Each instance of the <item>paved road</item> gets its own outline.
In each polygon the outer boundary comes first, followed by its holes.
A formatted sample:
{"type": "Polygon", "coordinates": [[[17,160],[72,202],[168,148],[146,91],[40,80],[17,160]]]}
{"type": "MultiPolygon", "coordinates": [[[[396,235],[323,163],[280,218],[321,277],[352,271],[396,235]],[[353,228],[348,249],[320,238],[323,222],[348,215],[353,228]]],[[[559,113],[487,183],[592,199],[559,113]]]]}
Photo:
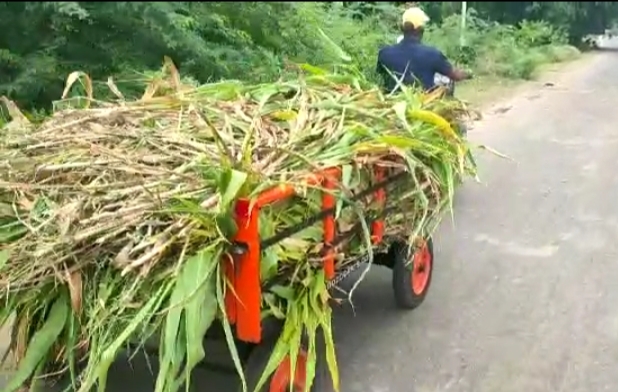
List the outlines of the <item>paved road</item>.
{"type": "MultiPolygon", "coordinates": [[[[356,295],[356,316],[347,308],[336,314],[336,329],[344,392],[593,392],[618,391],[618,209],[618,108],[618,53],[606,52],[586,61],[586,65],[549,79],[555,84],[527,93],[513,101],[511,110],[488,118],[470,134],[472,140],[489,144],[513,158],[514,162],[486,156],[480,160],[483,185],[467,184],[456,199],[455,225],[446,222],[436,238],[437,267],[431,292],[423,306],[410,314],[394,309],[388,271],[376,269],[356,295]]],[[[111,392],[153,391],[143,364],[136,361],[132,370],[120,365],[111,378],[111,392]]],[[[207,373],[199,371],[196,391],[234,392],[233,384],[206,384],[207,373]]]]}
{"type": "Polygon", "coordinates": [[[485,143],[509,155],[515,162],[486,156],[481,161],[481,177],[485,185],[467,184],[456,200],[455,225],[446,222],[436,239],[437,266],[431,291],[422,307],[409,314],[396,311],[392,305],[387,272],[373,276],[356,298],[358,316],[344,315],[339,320],[339,355],[343,366],[344,392],[585,392],[618,391],[618,195],[618,179],[615,168],[618,164],[618,52],[606,52],[586,62],[585,66],[545,80],[555,83],[513,100],[511,111],[490,117],[469,136],[474,141],[485,143]]]}

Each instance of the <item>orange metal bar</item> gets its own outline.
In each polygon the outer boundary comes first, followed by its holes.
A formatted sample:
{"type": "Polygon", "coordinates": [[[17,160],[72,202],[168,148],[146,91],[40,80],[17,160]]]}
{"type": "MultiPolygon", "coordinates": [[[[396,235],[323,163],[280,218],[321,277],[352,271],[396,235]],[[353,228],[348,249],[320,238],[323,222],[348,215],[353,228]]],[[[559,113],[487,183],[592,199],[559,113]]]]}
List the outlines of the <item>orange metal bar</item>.
{"type": "MultiPolygon", "coordinates": [[[[255,203],[258,207],[262,207],[290,197],[295,194],[295,188],[291,185],[280,185],[267,190],[263,192],[256,198],[255,203]]],[[[310,175],[305,178],[304,184],[308,186],[314,186],[323,182],[324,178],[331,177],[337,177],[340,172],[340,167],[333,167],[324,170],[319,173],[310,175]]]]}
{"type": "MultiPolygon", "coordinates": [[[[333,279],[335,275],[335,267],[334,263],[335,259],[334,249],[332,248],[332,244],[335,238],[335,219],[334,212],[323,218],[323,239],[326,252],[323,259],[323,266],[326,278],[329,280],[333,279]]],[[[322,197],[322,209],[325,210],[334,208],[336,204],[336,198],[332,193],[324,191],[322,197]]],[[[328,191],[334,189],[336,185],[336,182],[333,177],[325,177],[323,183],[323,188],[328,191]]]]}
{"type": "Polygon", "coordinates": [[[259,343],[261,339],[261,319],[260,315],[261,299],[260,264],[260,243],[258,225],[259,206],[253,205],[249,199],[241,199],[236,202],[236,222],[238,226],[238,230],[234,240],[247,246],[246,252],[236,259],[234,288],[236,304],[236,334],[239,339],[246,342],[259,343]]]}
{"type": "MultiPolygon", "coordinates": [[[[236,200],[235,218],[238,230],[233,240],[246,246],[245,252],[239,256],[231,257],[224,262],[225,273],[231,285],[226,294],[225,302],[227,315],[230,322],[236,325],[236,335],[238,339],[246,342],[259,343],[261,339],[261,320],[260,316],[261,298],[260,265],[260,243],[258,221],[259,211],[262,207],[293,196],[296,192],[294,186],[282,185],[263,191],[255,200],[243,199],[236,200]]],[[[330,186],[334,188],[341,170],[337,167],[333,167],[316,174],[309,175],[304,182],[307,186],[314,186],[322,183],[326,187],[330,186]]],[[[329,223],[324,222],[325,242],[330,243],[334,238],[334,216],[329,223]]],[[[330,279],[334,274],[334,254],[325,258],[325,273],[330,279]]],[[[335,205],[334,195],[322,202],[326,205],[335,205]]]]}
{"type": "MultiPolygon", "coordinates": [[[[382,241],[384,233],[384,220],[382,218],[375,220],[372,224],[372,240],[374,244],[378,244],[382,241]]],[[[386,199],[386,192],[384,188],[379,188],[374,194],[376,204],[381,208],[384,208],[386,199]]],[[[386,169],[383,167],[375,165],[374,170],[374,182],[378,183],[385,180],[386,169]]]]}

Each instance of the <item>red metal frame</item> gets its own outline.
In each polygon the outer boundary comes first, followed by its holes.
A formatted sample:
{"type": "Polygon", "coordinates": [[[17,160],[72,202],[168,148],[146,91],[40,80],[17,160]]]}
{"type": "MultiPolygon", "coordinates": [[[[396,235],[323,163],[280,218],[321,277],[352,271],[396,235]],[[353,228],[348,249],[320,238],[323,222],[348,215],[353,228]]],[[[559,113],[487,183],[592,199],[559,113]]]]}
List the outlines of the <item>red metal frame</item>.
{"type": "MultiPolygon", "coordinates": [[[[384,233],[384,223],[383,219],[376,219],[372,224],[372,239],[373,243],[377,245],[382,241],[384,233]]],[[[386,190],[383,188],[379,188],[374,195],[376,204],[379,208],[383,208],[385,206],[386,198],[386,190]]],[[[386,168],[376,165],[374,168],[374,182],[380,182],[386,180],[386,168]]]]}
{"type": "MultiPolygon", "coordinates": [[[[238,229],[233,241],[246,245],[246,249],[242,254],[235,256],[228,255],[224,265],[226,276],[229,282],[225,297],[226,312],[230,323],[236,326],[236,337],[243,342],[259,343],[262,337],[261,314],[260,254],[261,254],[258,222],[260,209],[268,205],[290,198],[296,194],[295,188],[290,185],[280,185],[264,191],[252,200],[248,199],[240,199],[235,202],[235,218],[238,229]]],[[[303,183],[308,186],[321,185],[325,190],[322,196],[322,210],[335,208],[336,200],[334,194],[328,191],[336,189],[341,173],[340,167],[333,167],[307,177],[303,183]]],[[[323,237],[324,245],[323,266],[326,278],[330,280],[335,277],[335,252],[331,245],[336,236],[336,224],[334,214],[329,214],[323,221],[323,237]]],[[[384,226],[383,219],[372,222],[372,240],[375,245],[382,241],[384,226]]],[[[385,189],[378,189],[373,196],[378,206],[383,207],[386,199],[386,193],[385,189]]],[[[377,165],[374,169],[374,181],[379,182],[385,179],[386,169],[377,165]]]]}

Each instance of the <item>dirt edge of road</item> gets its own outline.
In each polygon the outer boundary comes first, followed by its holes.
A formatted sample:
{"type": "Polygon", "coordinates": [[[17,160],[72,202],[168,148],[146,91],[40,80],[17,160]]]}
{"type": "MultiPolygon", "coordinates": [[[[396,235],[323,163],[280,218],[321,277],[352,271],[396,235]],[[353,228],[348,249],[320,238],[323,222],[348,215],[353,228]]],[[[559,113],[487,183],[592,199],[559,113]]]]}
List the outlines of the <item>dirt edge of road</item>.
{"type": "Polygon", "coordinates": [[[498,117],[517,109],[521,105],[537,99],[543,95],[544,91],[562,89],[569,79],[576,77],[585,69],[604,58],[603,52],[591,52],[583,54],[575,60],[563,63],[553,64],[542,70],[534,80],[511,83],[508,89],[504,88],[499,88],[494,90],[491,99],[487,99],[480,103],[472,101],[468,101],[473,109],[481,113],[481,118],[477,119],[471,124],[469,133],[475,133],[477,126],[494,117],[498,117]]]}

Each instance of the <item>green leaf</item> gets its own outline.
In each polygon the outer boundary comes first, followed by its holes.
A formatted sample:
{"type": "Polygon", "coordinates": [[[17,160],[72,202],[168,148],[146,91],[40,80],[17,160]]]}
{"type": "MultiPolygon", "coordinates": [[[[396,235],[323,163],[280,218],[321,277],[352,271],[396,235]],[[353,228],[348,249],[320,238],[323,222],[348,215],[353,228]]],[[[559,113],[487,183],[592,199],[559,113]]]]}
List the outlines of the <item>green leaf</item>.
{"type": "MultiPolygon", "coordinates": [[[[231,327],[226,313],[224,300],[225,294],[224,295],[223,279],[216,279],[216,298],[218,305],[218,307],[222,315],[222,324],[226,341],[236,370],[241,382],[243,392],[247,392],[247,385],[243,370],[242,364],[231,327]]],[[[222,274],[220,262],[219,264],[218,262],[216,275],[221,276],[222,274]]]]}
{"type": "Polygon", "coordinates": [[[224,172],[223,179],[221,186],[221,192],[222,192],[220,204],[225,210],[232,203],[241,189],[248,177],[247,173],[231,169],[228,171],[224,172]]]}
{"type": "Polygon", "coordinates": [[[8,249],[3,249],[5,250],[0,250],[0,271],[2,271],[2,270],[8,261],[9,257],[9,253],[8,249]]]}
{"type": "Polygon", "coordinates": [[[225,238],[232,238],[235,233],[237,232],[237,228],[236,223],[231,214],[227,213],[225,214],[218,214],[215,219],[217,226],[225,238]]]}
{"type": "MultiPolygon", "coordinates": [[[[351,182],[353,169],[351,165],[342,165],[341,186],[349,190],[351,182]]],[[[340,218],[344,200],[342,198],[338,198],[336,204],[335,219],[340,218]]]]}
{"type": "Polygon", "coordinates": [[[352,58],[340,47],[329,37],[326,34],[321,28],[318,28],[318,31],[320,34],[325,40],[339,56],[342,61],[348,62],[352,61],[352,58]]]}
{"type": "Polygon", "coordinates": [[[327,71],[321,68],[320,68],[306,63],[300,65],[300,68],[314,75],[323,75],[327,74],[327,71]]]}
{"type": "Polygon", "coordinates": [[[269,291],[270,291],[280,297],[289,301],[293,300],[295,296],[295,291],[293,287],[287,286],[277,285],[275,285],[271,287],[269,291]]]}
{"type": "Polygon", "coordinates": [[[54,302],[47,318],[41,329],[36,332],[29,343],[24,357],[17,371],[8,385],[4,387],[4,392],[13,392],[19,389],[30,377],[34,373],[41,362],[45,359],[64,328],[70,314],[68,297],[65,295],[60,295],[54,302]]]}
{"type": "Polygon", "coordinates": [[[180,279],[184,287],[184,291],[190,296],[184,308],[184,312],[186,347],[186,362],[183,380],[188,390],[190,383],[190,374],[193,369],[205,356],[203,345],[204,337],[215,318],[217,310],[217,304],[213,274],[221,256],[219,252],[205,251],[200,253],[198,257],[194,257],[188,260],[184,267],[180,279]]]}
{"type": "MultiPolygon", "coordinates": [[[[124,330],[117,334],[115,339],[109,344],[100,356],[100,361],[96,369],[96,380],[98,383],[98,392],[105,392],[108,372],[111,365],[116,358],[121,347],[126,344],[130,337],[134,335],[138,327],[147,323],[154,314],[168,294],[171,289],[171,283],[160,287],[158,291],[154,292],[152,296],[148,301],[131,320],[124,330]]],[[[94,383],[93,379],[81,385],[80,392],[89,391],[94,383]]]]}
{"type": "Polygon", "coordinates": [[[184,295],[184,288],[180,279],[176,279],[176,283],[173,290],[169,301],[170,307],[167,312],[163,333],[161,338],[160,357],[160,369],[158,373],[155,385],[155,391],[160,392],[166,389],[168,379],[175,379],[180,368],[182,359],[184,352],[178,352],[183,346],[178,344],[177,340],[179,331],[182,313],[182,302],[184,295]]]}

